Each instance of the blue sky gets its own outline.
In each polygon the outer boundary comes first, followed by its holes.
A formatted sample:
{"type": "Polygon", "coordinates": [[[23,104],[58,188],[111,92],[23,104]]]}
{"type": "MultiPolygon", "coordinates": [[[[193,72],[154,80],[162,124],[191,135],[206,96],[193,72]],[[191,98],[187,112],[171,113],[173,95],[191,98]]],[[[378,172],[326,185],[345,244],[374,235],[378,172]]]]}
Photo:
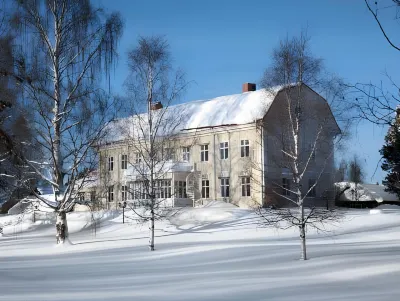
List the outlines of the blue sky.
{"type": "MultiPolygon", "coordinates": [[[[386,42],[372,16],[368,11],[363,0],[302,0],[271,1],[263,0],[244,1],[228,0],[204,0],[200,1],[166,0],[141,1],[131,0],[97,0],[104,8],[120,11],[125,22],[124,34],[119,46],[120,52],[119,62],[110,82],[115,93],[123,93],[123,83],[128,74],[126,59],[128,50],[135,47],[138,36],[157,35],[165,35],[169,42],[175,66],[181,68],[186,72],[188,80],[192,81],[182,101],[212,98],[217,96],[240,93],[242,82],[259,82],[264,70],[268,66],[272,49],[277,46],[280,39],[299,34],[302,28],[306,27],[311,38],[311,49],[315,55],[323,58],[328,71],[335,73],[351,83],[360,82],[366,83],[370,82],[379,83],[384,77],[383,72],[387,71],[400,84],[399,64],[400,53],[391,48],[386,42]]],[[[381,181],[384,175],[379,166],[374,176],[372,177],[379,160],[379,150],[383,143],[386,130],[363,122],[355,130],[344,156],[349,158],[356,152],[366,164],[367,182],[381,181]]],[[[396,11],[392,7],[380,11],[389,32],[395,34],[399,27],[394,19],[396,11]]],[[[389,6],[393,3],[389,0],[379,0],[380,7],[389,6]]]]}

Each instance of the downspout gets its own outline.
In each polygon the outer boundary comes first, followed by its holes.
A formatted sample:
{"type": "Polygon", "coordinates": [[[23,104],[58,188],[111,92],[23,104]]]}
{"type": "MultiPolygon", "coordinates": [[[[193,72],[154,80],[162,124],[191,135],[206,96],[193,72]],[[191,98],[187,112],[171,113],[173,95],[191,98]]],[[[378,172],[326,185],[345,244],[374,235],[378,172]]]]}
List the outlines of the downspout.
{"type": "Polygon", "coordinates": [[[262,125],[261,127],[261,204],[263,207],[264,203],[265,184],[264,182],[265,180],[264,174],[265,172],[264,161],[264,154],[265,156],[264,147],[264,133],[262,125]]]}
{"type": "Polygon", "coordinates": [[[216,150],[215,141],[216,143],[215,135],[215,131],[213,131],[213,164],[214,180],[214,200],[217,200],[217,194],[216,177],[216,164],[215,155],[216,150]]]}
{"type": "MultiPolygon", "coordinates": [[[[232,165],[231,164],[232,162],[231,157],[232,159],[232,154],[234,152],[230,152],[232,153],[227,156],[229,156],[229,199],[229,203],[231,203],[231,197],[232,193],[231,184],[232,186],[231,169],[232,165]]],[[[228,135],[228,153],[231,148],[230,131],[228,130],[227,129],[228,135]]]]}

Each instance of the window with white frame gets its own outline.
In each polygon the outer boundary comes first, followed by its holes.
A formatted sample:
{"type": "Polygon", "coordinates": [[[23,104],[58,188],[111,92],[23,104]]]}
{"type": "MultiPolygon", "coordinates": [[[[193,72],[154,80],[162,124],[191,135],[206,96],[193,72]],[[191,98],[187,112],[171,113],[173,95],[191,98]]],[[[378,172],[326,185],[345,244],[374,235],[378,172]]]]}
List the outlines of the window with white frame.
{"type": "Polygon", "coordinates": [[[142,157],[140,153],[135,153],[135,162],[134,160],[135,164],[138,164],[142,162],[142,157]]]}
{"type": "Polygon", "coordinates": [[[78,194],[78,199],[81,203],[82,202],[85,200],[85,194],[86,193],[82,192],[78,194]]]}
{"type": "Polygon", "coordinates": [[[108,169],[109,171],[113,171],[114,163],[114,157],[108,157],[108,169]]]}
{"type": "Polygon", "coordinates": [[[173,160],[174,158],[174,149],[172,148],[165,148],[164,151],[164,160],[173,160]]]}
{"type": "Polygon", "coordinates": [[[245,197],[249,197],[251,192],[250,183],[250,177],[242,177],[241,180],[242,196],[245,197]]]}
{"type": "Polygon", "coordinates": [[[310,197],[316,197],[316,184],[315,186],[316,180],[314,179],[309,179],[309,184],[308,189],[310,190],[307,196],[310,197]]]}
{"type": "Polygon", "coordinates": [[[123,185],[122,187],[121,185],[122,200],[122,201],[126,201],[128,197],[128,186],[123,185]]]}
{"type": "Polygon", "coordinates": [[[290,179],[286,178],[282,178],[282,195],[289,196],[290,196],[290,179]]]}
{"type": "Polygon", "coordinates": [[[201,145],[201,161],[203,162],[207,162],[208,160],[208,145],[201,145]]]}
{"type": "Polygon", "coordinates": [[[114,201],[114,186],[109,186],[108,189],[108,201],[110,202],[114,201]]]}
{"type": "Polygon", "coordinates": [[[249,157],[250,148],[249,147],[249,140],[241,140],[241,157],[249,157]]]}
{"type": "Polygon", "coordinates": [[[202,198],[209,198],[209,180],[202,180],[202,198]]]}
{"type": "Polygon", "coordinates": [[[121,157],[121,169],[127,169],[128,158],[126,154],[122,154],[121,157]]]}
{"type": "Polygon", "coordinates": [[[162,179],[164,180],[157,180],[156,184],[157,186],[156,192],[157,196],[157,198],[161,198],[163,199],[167,198],[171,198],[171,180],[166,180],[162,179]]]}
{"type": "Polygon", "coordinates": [[[176,198],[187,198],[186,191],[186,181],[175,181],[174,185],[175,195],[176,198]]]}
{"type": "Polygon", "coordinates": [[[182,157],[183,161],[185,161],[189,162],[190,160],[190,147],[182,147],[182,157]]]}
{"type": "Polygon", "coordinates": [[[96,201],[96,192],[95,191],[91,191],[90,194],[90,200],[92,203],[96,201]]]}
{"type": "Polygon", "coordinates": [[[223,142],[221,143],[220,144],[220,159],[228,159],[229,151],[229,143],[227,142],[223,142]]]}
{"type": "Polygon", "coordinates": [[[229,188],[229,178],[221,178],[220,180],[221,196],[224,197],[229,197],[230,193],[229,188]]]}

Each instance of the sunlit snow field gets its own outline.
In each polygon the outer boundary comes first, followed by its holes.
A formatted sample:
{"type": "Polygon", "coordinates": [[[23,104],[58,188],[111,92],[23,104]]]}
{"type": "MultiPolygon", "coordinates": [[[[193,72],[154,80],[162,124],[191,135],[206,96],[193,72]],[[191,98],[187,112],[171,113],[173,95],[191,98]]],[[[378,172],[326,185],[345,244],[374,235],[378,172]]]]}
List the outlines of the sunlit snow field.
{"type": "Polygon", "coordinates": [[[56,246],[54,223],[48,214],[37,214],[35,224],[31,215],[17,216],[0,216],[0,224],[4,224],[4,235],[0,239],[0,300],[74,300],[232,300],[308,300],[400,300],[400,210],[395,207],[371,210],[347,210],[343,221],[339,226],[327,227],[328,233],[308,232],[308,262],[299,261],[300,249],[297,230],[280,231],[260,227],[256,215],[250,210],[240,209],[227,204],[216,203],[206,208],[185,208],[168,221],[156,223],[156,252],[148,252],[148,228],[127,218],[123,225],[121,212],[99,212],[96,231],[89,213],[72,213],[68,215],[70,241],[63,246],[56,246]]]}

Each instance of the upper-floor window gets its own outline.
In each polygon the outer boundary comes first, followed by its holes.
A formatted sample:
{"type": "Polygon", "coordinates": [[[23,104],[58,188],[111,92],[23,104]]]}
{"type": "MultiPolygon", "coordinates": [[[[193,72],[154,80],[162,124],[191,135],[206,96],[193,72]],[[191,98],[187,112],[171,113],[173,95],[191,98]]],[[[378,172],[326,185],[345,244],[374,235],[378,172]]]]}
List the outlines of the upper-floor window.
{"type": "Polygon", "coordinates": [[[224,142],[220,143],[220,158],[223,159],[228,159],[229,151],[229,143],[227,142],[224,142]]]}
{"type": "Polygon", "coordinates": [[[230,193],[229,188],[229,178],[221,178],[220,180],[221,196],[224,197],[229,197],[230,193]]]}
{"type": "Polygon", "coordinates": [[[249,140],[241,140],[241,157],[249,157],[249,150],[250,152],[249,145],[249,140]]]}
{"type": "Polygon", "coordinates": [[[183,161],[185,161],[189,162],[190,160],[190,147],[183,147],[182,150],[182,157],[183,161]]]}
{"type": "Polygon", "coordinates": [[[90,194],[90,200],[91,202],[95,202],[96,200],[96,192],[95,191],[91,191],[90,194]]]}
{"type": "Polygon", "coordinates": [[[201,161],[203,162],[208,161],[208,145],[201,145],[201,161]]]}
{"type": "Polygon", "coordinates": [[[250,196],[250,177],[242,177],[241,180],[242,195],[243,197],[247,197],[250,196]]]}
{"type": "Polygon", "coordinates": [[[121,159],[121,169],[127,169],[127,166],[128,158],[126,154],[122,154],[121,159]]]}
{"type": "Polygon", "coordinates": [[[121,188],[122,196],[122,201],[126,201],[127,200],[128,192],[128,186],[123,185],[121,188]]]}
{"type": "Polygon", "coordinates": [[[282,178],[282,195],[289,196],[290,196],[290,179],[286,178],[282,178]]]}
{"type": "Polygon", "coordinates": [[[135,153],[135,163],[137,164],[141,163],[142,159],[142,157],[140,153],[135,153]]]}
{"type": "Polygon", "coordinates": [[[174,158],[174,149],[172,148],[165,148],[164,151],[164,159],[167,160],[173,160],[174,158]]]}
{"type": "Polygon", "coordinates": [[[114,163],[114,157],[108,157],[108,169],[109,171],[113,171],[114,163]]]}
{"type": "Polygon", "coordinates": [[[202,198],[209,198],[209,180],[202,180],[202,198]]]}
{"type": "Polygon", "coordinates": [[[308,194],[308,197],[316,197],[316,180],[314,179],[309,179],[309,184],[308,189],[310,190],[308,194]]]}
{"type": "Polygon", "coordinates": [[[110,202],[114,201],[114,186],[109,186],[108,189],[108,201],[110,202]]]}

